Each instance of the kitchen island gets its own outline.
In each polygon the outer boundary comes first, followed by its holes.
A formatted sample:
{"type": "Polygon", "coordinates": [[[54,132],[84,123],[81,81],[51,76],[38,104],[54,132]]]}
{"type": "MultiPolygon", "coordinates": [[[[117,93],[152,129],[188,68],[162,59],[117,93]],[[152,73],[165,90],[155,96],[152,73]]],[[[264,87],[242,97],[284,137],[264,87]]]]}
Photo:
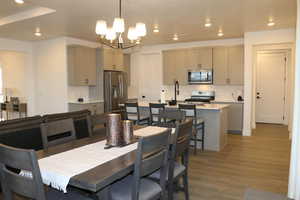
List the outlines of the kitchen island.
{"type": "MultiPolygon", "coordinates": [[[[204,145],[205,150],[218,151],[222,150],[226,146],[227,142],[228,117],[228,109],[230,105],[222,104],[200,104],[196,106],[198,118],[199,117],[203,118],[205,122],[205,147],[204,145]]],[[[139,101],[138,103],[140,108],[140,112],[144,114],[150,114],[149,107],[149,103],[156,103],[158,102],[153,102],[139,101]]],[[[174,106],[166,105],[166,110],[171,109],[178,109],[177,105],[174,106]]],[[[197,148],[201,149],[201,144],[199,141],[197,148]]]]}

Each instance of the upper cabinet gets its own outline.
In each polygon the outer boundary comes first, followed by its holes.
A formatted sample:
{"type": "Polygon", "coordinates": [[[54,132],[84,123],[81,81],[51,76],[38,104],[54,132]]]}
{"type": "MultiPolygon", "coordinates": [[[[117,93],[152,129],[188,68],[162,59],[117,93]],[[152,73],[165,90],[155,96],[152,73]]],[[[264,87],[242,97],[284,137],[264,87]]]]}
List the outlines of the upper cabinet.
{"type": "Polygon", "coordinates": [[[69,83],[70,85],[79,86],[95,86],[96,84],[96,49],[77,45],[75,46],[72,45],[67,47],[67,51],[68,73],[68,77],[69,83]]]}
{"type": "Polygon", "coordinates": [[[234,85],[243,85],[244,83],[244,47],[242,46],[234,46],[228,48],[228,72],[229,84],[234,85]]]}
{"type": "Polygon", "coordinates": [[[213,59],[214,79],[214,85],[243,85],[244,83],[244,47],[242,46],[233,46],[229,47],[217,47],[213,49],[213,59]]]}
{"type": "Polygon", "coordinates": [[[212,55],[213,55],[212,53],[213,49],[209,47],[205,47],[201,48],[196,48],[186,49],[182,50],[185,52],[185,59],[184,57],[185,63],[184,67],[188,69],[188,70],[207,69],[212,69],[212,60],[213,62],[212,55]]]}
{"type": "Polygon", "coordinates": [[[164,85],[173,85],[175,81],[179,81],[180,85],[188,85],[188,79],[187,75],[189,70],[193,70],[210,69],[212,68],[212,48],[205,47],[203,48],[199,48],[181,49],[162,51],[163,59],[163,81],[164,85]]]}
{"type": "Polygon", "coordinates": [[[191,48],[185,49],[167,50],[162,52],[163,62],[163,81],[164,85],[173,85],[174,81],[178,80],[181,85],[188,85],[187,76],[187,72],[190,70],[200,70],[213,69],[214,73],[214,85],[243,85],[244,79],[244,50],[243,46],[231,46],[229,47],[211,47],[191,48]]]}
{"type": "Polygon", "coordinates": [[[111,70],[124,71],[124,59],[122,50],[114,49],[109,49],[103,48],[102,50],[103,66],[104,70],[111,70]]]}

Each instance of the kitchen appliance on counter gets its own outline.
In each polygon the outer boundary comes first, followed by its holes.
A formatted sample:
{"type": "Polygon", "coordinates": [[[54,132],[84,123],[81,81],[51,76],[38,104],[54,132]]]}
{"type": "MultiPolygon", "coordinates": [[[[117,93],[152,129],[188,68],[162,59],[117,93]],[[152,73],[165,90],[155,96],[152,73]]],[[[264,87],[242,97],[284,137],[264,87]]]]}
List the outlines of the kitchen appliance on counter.
{"type": "Polygon", "coordinates": [[[105,70],[104,73],[104,112],[115,112],[120,111],[120,110],[119,104],[124,104],[127,100],[128,96],[127,91],[127,77],[126,73],[118,71],[105,70]]]}
{"type": "Polygon", "coordinates": [[[185,99],[186,102],[197,103],[201,102],[210,103],[210,101],[216,100],[215,99],[215,91],[192,91],[192,95],[191,98],[185,99]]]}
{"type": "Polygon", "coordinates": [[[209,85],[213,84],[213,70],[211,69],[202,69],[198,70],[189,70],[188,73],[188,82],[190,85],[197,84],[209,85]]]}

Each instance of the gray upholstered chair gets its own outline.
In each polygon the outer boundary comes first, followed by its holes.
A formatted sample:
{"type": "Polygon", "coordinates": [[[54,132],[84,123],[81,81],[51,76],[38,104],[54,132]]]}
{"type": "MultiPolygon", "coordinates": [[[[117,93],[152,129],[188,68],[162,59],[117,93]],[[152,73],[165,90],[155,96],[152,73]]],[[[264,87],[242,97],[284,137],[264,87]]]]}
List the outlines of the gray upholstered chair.
{"type": "Polygon", "coordinates": [[[164,199],[165,193],[164,191],[166,179],[167,166],[168,152],[169,142],[171,131],[171,129],[167,129],[167,130],[159,134],[147,137],[141,138],[138,143],[138,147],[136,155],[136,158],[133,175],[130,175],[119,181],[113,184],[110,189],[110,196],[112,200],[149,200],[164,199]],[[160,179],[158,183],[145,177],[151,174],[159,169],[161,175],[160,179]]]}
{"type": "Polygon", "coordinates": [[[186,117],[189,118],[193,119],[193,123],[194,131],[193,137],[191,139],[194,143],[194,145],[192,145],[194,148],[194,154],[198,153],[197,152],[197,143],[200,142],[201,142],[201,147],[203,152],[204,148],[205,136],[205,123],[204,119],[199,117],[197,114],[196,105],[194,104],[179,104],[179,110],[185,111],[186,113],[186,117]],[[199,139],[199,134],[201,134],[200,137],[199,139]]]}
{"type": "Polygon", "coordinates": [[[136,124],[140,125],[149,124],[149,120],[150,120],[149,116],[141,113],[139,109],[138,103],[136,102],[129,102],[125,103],[125,115],[127,120],[131,120],[132,121],[136,124]]]}
{"type": "Polygon", "coordinates": [[[73,119],[65,119],[63,120],[55,121],[41,124],[41,127],[42,137],[44,149],[46,149],[49,147],[65,143],[72,141],[76,139],[76,133],[75,131],[73,119]]]}
{"type": "MultiPolygon", "coordinates": [[[[171,200],[173,199],[174,189],[174,184],[179,182],[179,178],[183,178],[183,190],[185,194],[185,200],[189,200],[189,193],[188,176],[189,154],[189,147],[190,139],[192,135],[193,124],[192,120],[187,120],[184,122],[176,124],[176,129],[175,134],[171,143],[169,162],[169,165],[167,175],[167,181],[168,199],[171,200]],[[176,161],[179,160],[181,160],[181,162],[176,161]]],[[[157,171],[148,177],[157,181],[160,179],[160,173],[161,172],[157,171]]]]}
{"type": "Polygon", "coordinates": [[[185,113],[184,111],[176,110],[160,110],[159,113],[159,117],[158,122],[159,120],[158,126],[164,127],[175,128],[176,126],[176,122],[183,122],[186,118],[185,113]]]}
{"type": "Polygon", "coordinates": [[[155,125],[159,124],[159,111],[161,110],[165,110],[165,104],[155,103],[151,103],[149,104],[150,118],[150,125],[155,125]]]}
{"type": "Polygon", "coordinates": [[[19,149],[7,146],[0,144],[0,177],[1,181],[4,200],[14,200],[17,194],[18,199],[53,200],[90,200],[90,198],[73,191],[66,194],[62,192],[49,188],[45,191],[43,185],[39,167],[36,154],[34,150],[29,150],[19,149]],[[22,176],[18,173],[20,170],[24,170],[32,172],[32,177],[28,177],[22,176]]]}

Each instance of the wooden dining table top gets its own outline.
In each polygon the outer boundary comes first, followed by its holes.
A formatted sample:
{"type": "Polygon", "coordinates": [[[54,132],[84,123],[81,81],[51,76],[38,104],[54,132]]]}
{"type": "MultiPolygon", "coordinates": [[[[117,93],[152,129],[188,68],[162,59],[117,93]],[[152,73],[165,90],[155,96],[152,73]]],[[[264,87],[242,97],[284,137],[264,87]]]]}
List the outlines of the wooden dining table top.
{"type": "MultiPolygon", "coordinates": [[[[70,180],[68,185],[74,187],[82,189],[91,192],[96,193],[112,183],[117,180],[122,178],[128,174],[133,171],[134,167],[135,157],[135,150],[134,150],[124,155],[112,160],[98,166],[87,171],[72,177],[70,180]]],[[[98,135],[94,135],[90,137],[77,140],[67,143],[48,148],[47,150],[43,150],[37,151],[38,160],[49,156],[67,151],[90,144],[105,140],[105,137],[98,135]]],[[[137,130],[146,127],[144,126],[135,126],[133,130],[137,130]]],[[[118,146],[113,148],[119,148],[118,146]]]]}

